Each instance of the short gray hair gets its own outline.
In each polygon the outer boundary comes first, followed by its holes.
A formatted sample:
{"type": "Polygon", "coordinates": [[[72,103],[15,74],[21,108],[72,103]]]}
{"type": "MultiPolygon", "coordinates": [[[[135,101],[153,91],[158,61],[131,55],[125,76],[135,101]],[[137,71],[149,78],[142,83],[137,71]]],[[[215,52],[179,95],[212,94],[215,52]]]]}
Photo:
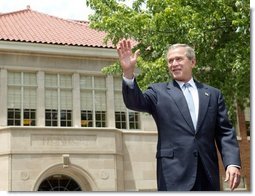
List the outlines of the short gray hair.
{"type": "Polygon", "coordinates": [[[191,60],[196,59],[195,52],[195,50],[190,46],[186,44],[182,44],[178,43],[176,44],[170,45],[168,48],[168,49],[166,54],[167,56],[169,51],[177,48],[182,47],[186,49],[186,55],[189,60],[191,60]]]}

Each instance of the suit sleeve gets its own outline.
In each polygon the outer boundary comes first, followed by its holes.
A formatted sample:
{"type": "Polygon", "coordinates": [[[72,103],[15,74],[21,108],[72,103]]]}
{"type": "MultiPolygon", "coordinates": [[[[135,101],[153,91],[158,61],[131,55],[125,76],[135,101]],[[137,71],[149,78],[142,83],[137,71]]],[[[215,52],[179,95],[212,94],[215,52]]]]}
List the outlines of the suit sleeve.
{"type": "Polygon", "coordinates": [[[156,98],[156,94],[152,87],[150,87],[143,93],[139,87],[135,78],[133,88],[131,88],[127,85],[125,81],[122,82],[122,89],[123,99],[126,106],[129,109],[141,112],[145,112],[152,113],[154,109],[155,103],[157,102],[156,98]]]}
{"type": "Polygon", "coordinates": [[[241,166],[240,155],[240,151],[238,143],[236,136],[236,132],[234,128],[230,122],[228,118],[227,110],[224,101],[223,95],[219,92],[218,101],[217,125],[216,141],[220,154],[221,154],[223,163],[225,168],[229,165],[236,165],[241,166]]]}

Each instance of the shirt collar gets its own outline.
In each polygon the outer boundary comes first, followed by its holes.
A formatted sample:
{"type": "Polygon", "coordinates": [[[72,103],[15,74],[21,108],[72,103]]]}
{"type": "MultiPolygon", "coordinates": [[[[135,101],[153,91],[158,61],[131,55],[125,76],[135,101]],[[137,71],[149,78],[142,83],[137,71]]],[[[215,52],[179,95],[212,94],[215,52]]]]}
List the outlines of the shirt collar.
{"type": "Polygon", "coordinates": [[[180,87],[181,89],[185,83],[189,83],[193,88],[197,88],[196,87],[193,77],[187,82],[177,81],[176,79],[176,81],[180,87]]]}

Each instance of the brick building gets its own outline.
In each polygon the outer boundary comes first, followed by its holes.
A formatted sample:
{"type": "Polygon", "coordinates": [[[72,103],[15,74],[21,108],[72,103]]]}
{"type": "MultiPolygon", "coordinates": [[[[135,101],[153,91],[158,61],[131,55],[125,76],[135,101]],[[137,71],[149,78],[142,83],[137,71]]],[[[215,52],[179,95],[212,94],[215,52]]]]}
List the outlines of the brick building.
{"type": "MultiPolygon", "coordinates": [[[[89,28],[88,23],[63,19],[28,9],[13,12],[0,14],[0,156],[0,190],[11,191],[69,190],[86,191],[156,191],[156,164],[155,155],[157,135],[155,123],[149,115],[127,110],[122,101],[121,88],[121,77],[102,75],[101,69],[117,60],[117,54],[113,44],[103,44],[104,32],[99,32],[89,28]],[[139,156],[136,150],[143,151],[143,156],[139,156]]],[[[250,140],[246,130],[246,124],[251,120],[248,109],[246,113],[238,112],[239,116],[237,129],[242,159],[242,182],[239,186],[239,190],[250,191],[250,140]]],[[[224,172],[221,166],[221,174],[224,182],[224,172]]],[[[223,181],[221,189],[226,189],[223,181]]]]}

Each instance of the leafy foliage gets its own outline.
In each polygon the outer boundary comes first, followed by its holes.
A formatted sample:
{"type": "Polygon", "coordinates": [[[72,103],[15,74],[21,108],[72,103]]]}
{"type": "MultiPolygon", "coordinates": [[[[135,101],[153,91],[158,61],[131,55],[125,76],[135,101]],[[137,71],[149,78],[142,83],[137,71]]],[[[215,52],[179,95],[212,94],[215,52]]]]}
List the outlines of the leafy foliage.
{"type": "MultiPolygon", "coordinates": [[[[128,6],[125,0],[87,0],[87,5],[91,7],[96,13],[90,16],[91,27],[98,30],[107,32],[107,36],[104,42],[111,41],[116,44],[123,38],[135,40],[137,44],[134,50],[138,48],[141,50],[141,56],[138,62],[138,66],[140,73],[137,79],[140,85],[144,90],[149,83],[169,80],[169,75],[166,67],[165,54],[167,48],[169,44],[180,43],[187,43],[194,47],[196,51],[197,64],[194,73],[195,78],[201,82],[205,82],[222,90],[232,119],[235,120],[236,103],[243,108],[249,105],[250,89],[250,8],[249,0],[134,0],[132,6],[128,6]]],[[[122,73],[117,61],[115,64],[102,70],[106,73],[122,73]]]]}

